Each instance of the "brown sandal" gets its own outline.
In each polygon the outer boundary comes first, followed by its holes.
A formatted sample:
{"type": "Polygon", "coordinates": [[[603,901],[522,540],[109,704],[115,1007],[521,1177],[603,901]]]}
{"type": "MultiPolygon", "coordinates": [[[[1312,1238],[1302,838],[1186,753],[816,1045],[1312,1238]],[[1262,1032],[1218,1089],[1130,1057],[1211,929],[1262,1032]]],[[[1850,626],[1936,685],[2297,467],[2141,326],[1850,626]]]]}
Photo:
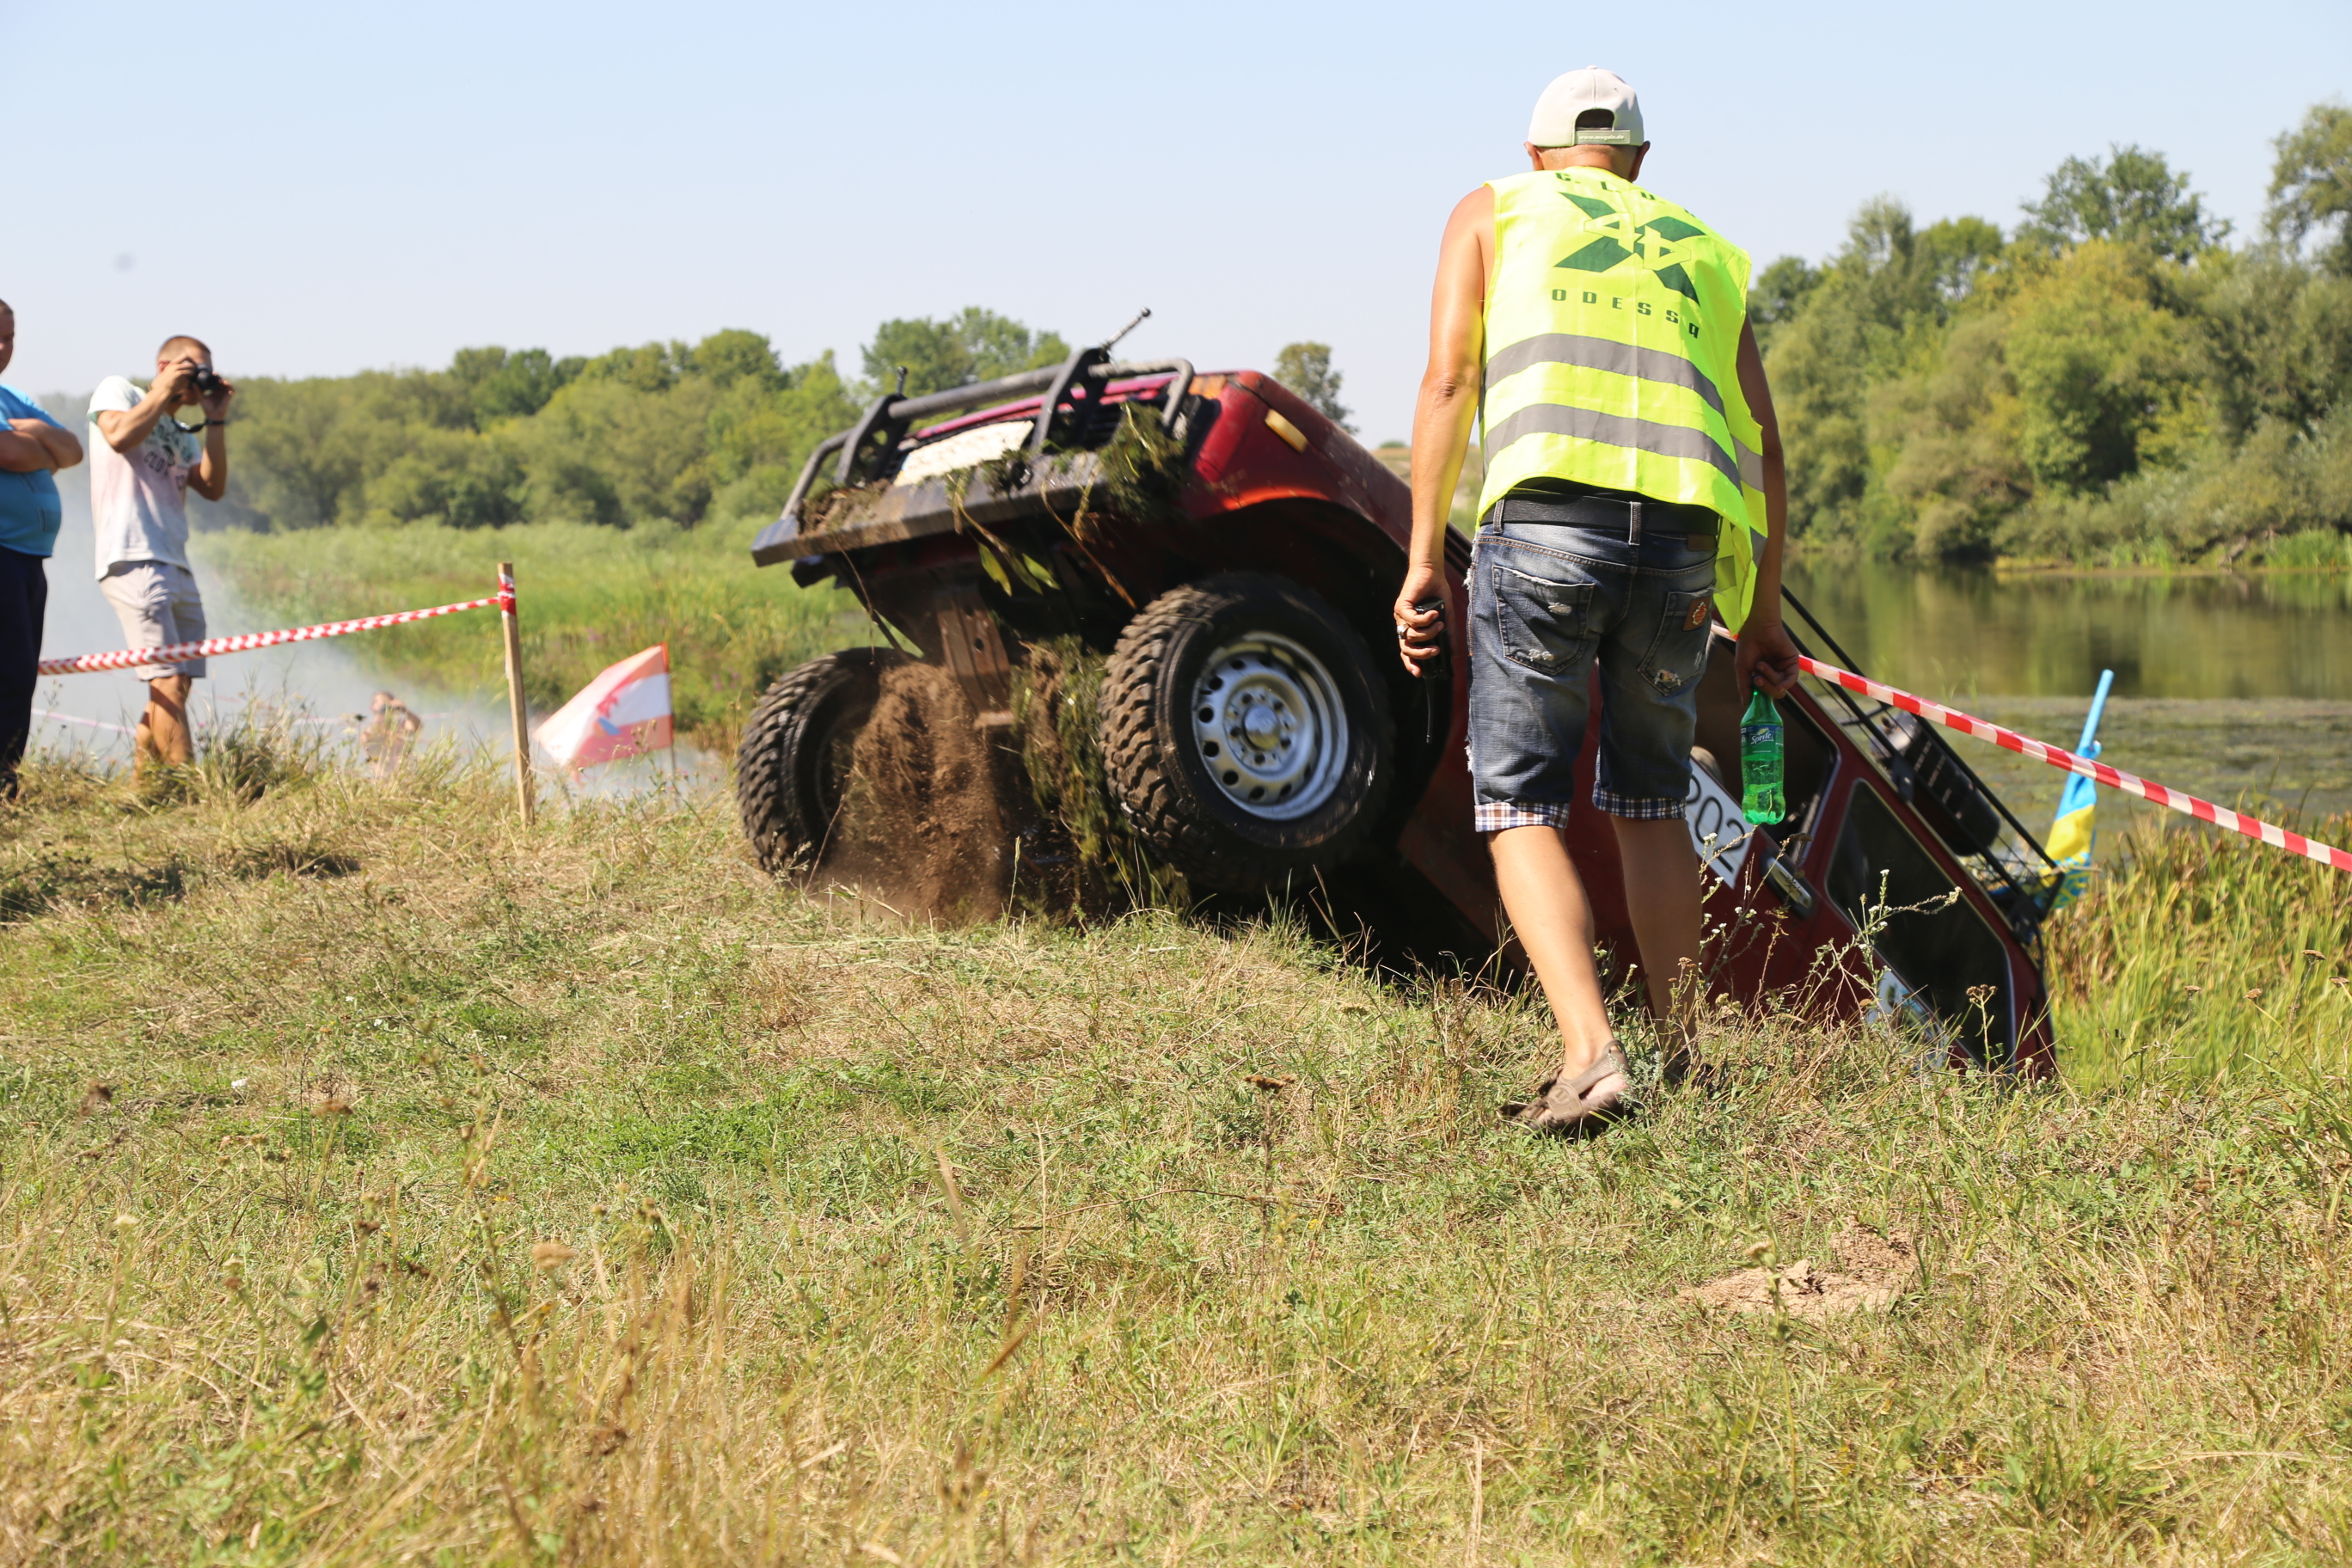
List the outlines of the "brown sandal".
{"type": "Polygon", "coordinates": [[[1540,1082],[1529,1102],[1505,1102],[1500,1110],[1505,1118],[1538,1133],[1558,1136],[1586,1136],[1629,1114],[1625,1096],[1630,1085],[1630,1066],[1621,1047],[1612,1040],[1591,1067],[1576,1078],[1562,1084],[1557,1072],[1540,1082]],[[1612,1076],[1626,1079],[1626,1088],[1596,1103],[1595,1090],[1612,1076]]]}

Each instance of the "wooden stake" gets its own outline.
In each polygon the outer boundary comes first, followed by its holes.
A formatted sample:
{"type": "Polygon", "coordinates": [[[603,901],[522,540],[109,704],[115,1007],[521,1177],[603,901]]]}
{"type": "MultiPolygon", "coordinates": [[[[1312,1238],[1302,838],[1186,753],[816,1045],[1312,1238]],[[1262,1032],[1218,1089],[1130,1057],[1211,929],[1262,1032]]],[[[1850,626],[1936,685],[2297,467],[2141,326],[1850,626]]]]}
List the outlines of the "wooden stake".
{"type": "Polygon", "coordinates": [[[504,640],[505,662],[509,695],[518,799],[522,823],[528,827],[535,821],[535,794],[530,763],[527,716],[520,666],[520,649],[512,563],[501,562],[498,567],[499,605],[504,640]]]}

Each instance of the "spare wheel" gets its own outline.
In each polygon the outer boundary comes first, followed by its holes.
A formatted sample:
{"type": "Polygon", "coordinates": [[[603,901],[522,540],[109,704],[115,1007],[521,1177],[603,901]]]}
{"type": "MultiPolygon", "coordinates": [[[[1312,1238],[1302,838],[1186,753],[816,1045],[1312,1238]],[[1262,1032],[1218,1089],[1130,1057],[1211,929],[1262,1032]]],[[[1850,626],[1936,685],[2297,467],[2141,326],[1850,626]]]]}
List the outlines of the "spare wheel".
{"type": "Polygon", "coordinates": [[[1316,595],[1286,578],[1265,574],[1231,574],[1210,578],[1161,595],[1127,626],[1108,663],[1104,691],[1104,752],[1112,792],[1142,837],[1165,862],[1203,886],[1244,892],[1280,888],[1304,873],[1337,866],[1360,846],[1384,805],[1393,768],[1392,728],[1386,694],[1364,641],[1316,595]]]}
{"type": "Polygon", "coordinates": [[[746,723],[738,749],[736,780],[739,812],[744,831],[762,868],[778,874],[821,853],[842,805],[856,742],[874,711],[883,671],[905,658],[892,649],[844,650],[815,659],[782,675],[769,688],[746,723]]]}

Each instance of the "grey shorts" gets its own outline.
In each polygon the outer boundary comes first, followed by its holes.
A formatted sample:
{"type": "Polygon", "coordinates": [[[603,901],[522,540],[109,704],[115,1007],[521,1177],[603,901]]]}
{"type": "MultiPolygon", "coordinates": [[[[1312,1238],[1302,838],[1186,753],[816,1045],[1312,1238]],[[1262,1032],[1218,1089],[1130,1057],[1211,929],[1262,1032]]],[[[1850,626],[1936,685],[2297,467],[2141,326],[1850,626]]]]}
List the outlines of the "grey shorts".
{"type": "MultiPolygon", "coordinates": [[[[194,576],[184,566],[151,561],[115,563],[100,582],[100,591],[112,606],[123,628],[129,649],[156,648],[204,639],[207,634],[204,608],[194,576]]],[[[127,672],[140,679],[152,680],[177,673],[201,678],[205,674],[205,660],[198,658],[174,665],[141,665],[127,672]]]]}
{"type": "Polygon", "coordinates": [[[1472,572],[1468,726],[1476,831],[1565,825],[1573,801],[1573,773],[1590,712],[1589,679],[1597,658],[1604,701],[1593,805],[1619,817],[1661,820],[1681,816],[1688,791],[1697,686],[1709,653],[1715,544],[1711,536],[1696,547],[1682,533],[1650,533],[1634,544],[1620,531],[1521,522],[1488,523],[1477,534],[1472,572]]]}

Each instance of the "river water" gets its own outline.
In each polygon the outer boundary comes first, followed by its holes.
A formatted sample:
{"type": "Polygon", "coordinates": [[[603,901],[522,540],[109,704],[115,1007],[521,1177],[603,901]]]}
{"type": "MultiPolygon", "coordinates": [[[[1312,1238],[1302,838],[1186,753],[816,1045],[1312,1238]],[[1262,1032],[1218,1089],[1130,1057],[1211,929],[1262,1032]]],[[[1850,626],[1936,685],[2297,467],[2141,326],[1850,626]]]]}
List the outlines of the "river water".
{"type": "MultiPolygon", "coordinates": [[[[2305,818],[2352,809],[2352,574],[2015,574],[1809,557],[1790,563],[1788,587],[1868,675],[2068,748],[2074,746],[2102,668],[2116,675],[2099,735],[2108,764],[2229,805],[2305,818]]],[[[2066,775],[1963,735],[1950,742],[2038,831],[2045,829],[2066,775]]],[[[2102,791],[2101,827],[2163,811],[2102,791]]],[[[1809,647],[1818,657],[1838,662],[1827,647],[1809,647]]]]}

